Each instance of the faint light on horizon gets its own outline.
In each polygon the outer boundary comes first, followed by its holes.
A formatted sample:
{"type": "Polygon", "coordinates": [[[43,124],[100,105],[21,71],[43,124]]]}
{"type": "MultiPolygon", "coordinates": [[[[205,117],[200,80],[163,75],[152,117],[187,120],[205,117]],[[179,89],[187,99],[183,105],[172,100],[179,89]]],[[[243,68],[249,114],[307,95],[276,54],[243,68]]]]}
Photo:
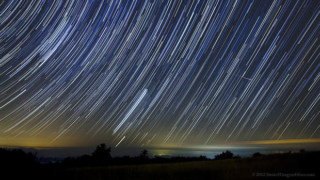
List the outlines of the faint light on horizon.
{"type": "Polygon", "coordinates": [[[253,141],[245,141],[244,144],[248,144],[248,145],[252,144],[257,145],[264,145],[281,144],[300,144],[304,143],[302,144],[309,143],[320,143],[320,139],[284,139],[282,140],[269,140],[253,141]]]}

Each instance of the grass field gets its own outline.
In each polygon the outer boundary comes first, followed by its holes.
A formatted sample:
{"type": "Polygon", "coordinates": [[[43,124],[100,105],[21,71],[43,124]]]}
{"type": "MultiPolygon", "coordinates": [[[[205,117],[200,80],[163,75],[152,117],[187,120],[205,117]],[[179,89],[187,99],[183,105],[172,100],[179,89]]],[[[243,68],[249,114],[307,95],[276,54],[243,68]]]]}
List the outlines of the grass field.
{"type": "Polygon", "coordinates": [[[227,160],[213,160],[189,162],[154,164],[132,165],[111,166],[105,167],[88,167],[70,168],[56,169],[54,173],[56,175],[53,179],[124,179],[150,179],[154,180],[161,179],[246,179],[269,178],[300,178],[307,179],[319,178],[320,167],[314,164],[315,161],[318,164],[319,157],[310,155],[305,156],[301,155],[285,155],[272,155],[253,158],[225,159],[227,160]]]}

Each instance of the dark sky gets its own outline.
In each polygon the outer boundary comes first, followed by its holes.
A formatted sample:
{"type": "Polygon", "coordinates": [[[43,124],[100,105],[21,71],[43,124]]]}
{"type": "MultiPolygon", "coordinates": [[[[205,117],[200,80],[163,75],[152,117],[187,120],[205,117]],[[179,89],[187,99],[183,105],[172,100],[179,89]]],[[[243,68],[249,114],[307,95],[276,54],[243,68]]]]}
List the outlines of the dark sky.
{"type": "Polygon", "coordinates": [[[258,0],[256,1],[147,1],[143,2],[123,1],[104,2],[100,1],[63,1],[59,2],[45,1],[2,1],[0,7],[0,145],[39,147],[67,147],[90,146],[103,142],[112,147],[208,147],[224,144],[284,144],[292,142],[301,143],[310,141],[319,145],[320,128],[320,1],[280,1],[258,0]]]}

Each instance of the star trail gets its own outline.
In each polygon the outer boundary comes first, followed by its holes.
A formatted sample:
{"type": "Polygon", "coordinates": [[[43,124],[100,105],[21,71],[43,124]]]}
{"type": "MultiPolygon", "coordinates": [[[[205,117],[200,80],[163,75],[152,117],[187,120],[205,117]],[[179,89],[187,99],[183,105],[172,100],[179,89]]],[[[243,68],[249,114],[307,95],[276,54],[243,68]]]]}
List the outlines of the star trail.
{"type": "Polygon", "coordinates": [[[271,1],[267,0],[245,1],[221,1],[0,1],[0,144],[17,145],[50,146],[78,146],[93,145],[102,142],[114,147],[128,146],[135,147],[161,146],[173,144],[184,146],[191,145],[208,146],[231,142],[281,142],[287,139],[304,139],[308,140],[320,138],[320,1],[271,1]]]}

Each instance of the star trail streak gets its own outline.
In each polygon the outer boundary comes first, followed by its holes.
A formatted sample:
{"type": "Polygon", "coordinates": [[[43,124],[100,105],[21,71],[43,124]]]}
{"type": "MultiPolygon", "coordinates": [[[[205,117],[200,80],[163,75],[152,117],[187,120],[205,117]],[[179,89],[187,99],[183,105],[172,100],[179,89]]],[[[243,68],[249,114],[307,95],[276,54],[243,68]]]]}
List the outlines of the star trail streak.
{"type": "Polygon", "coordinates": [[[68,145],[77,146],[91,145],[104,142],[112,146],[161,146],[167,144],[212,146],[218,143],[236,142],[285,141],[285,139],[316,139],[320,137],[320,1],[271,1],[267,0],[245,1],[70,1],[42,1],[1,1],[0,10],[0,144],[15,145],[64,146],[68,145]]]}

